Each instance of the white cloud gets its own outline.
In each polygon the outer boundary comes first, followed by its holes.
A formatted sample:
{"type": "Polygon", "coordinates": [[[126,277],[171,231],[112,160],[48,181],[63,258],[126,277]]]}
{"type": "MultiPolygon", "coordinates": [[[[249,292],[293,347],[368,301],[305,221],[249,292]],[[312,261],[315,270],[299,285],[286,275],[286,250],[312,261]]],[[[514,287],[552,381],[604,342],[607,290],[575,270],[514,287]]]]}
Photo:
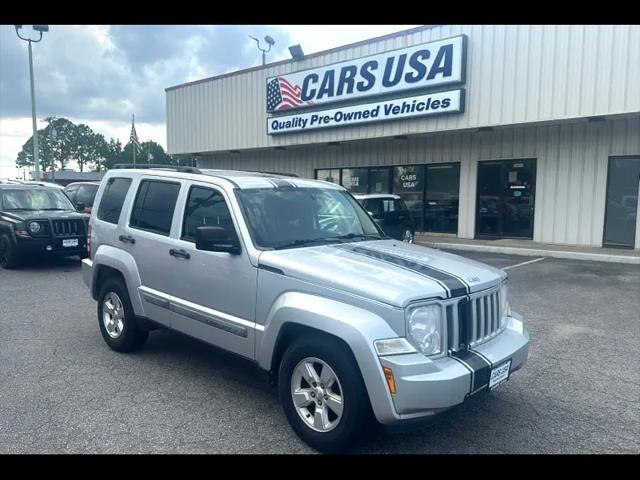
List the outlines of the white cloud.
{"type": "MultiPolygon", "coordinates": [[[[271,62],[289,58],[288,46],[299,43],[307,54],[410,28],[415,25],[378,25],[174,26],[156,26],[53,26],[43,42],[34,47],[34,68],[36,72],[36,93],[39,119],[52,115],[68,118],[76,123],[84,123],[107,138],[118,138],[124,145],[128,140],[132,112],[136,114],[136,129],[140,140],[152,140],[166,147],[164,92],[166,87],[260,64],[260,53],[247,37],[247,31],[261,37],[268,33],[276,39],[276,45],[267,58],[271,62]]],[[[16,37],[12,27],[0,25],[0,178],[22,175],[15,167],[15,159],[22,146],[31,135],[31,127],[26,47],[16,37]]]]}

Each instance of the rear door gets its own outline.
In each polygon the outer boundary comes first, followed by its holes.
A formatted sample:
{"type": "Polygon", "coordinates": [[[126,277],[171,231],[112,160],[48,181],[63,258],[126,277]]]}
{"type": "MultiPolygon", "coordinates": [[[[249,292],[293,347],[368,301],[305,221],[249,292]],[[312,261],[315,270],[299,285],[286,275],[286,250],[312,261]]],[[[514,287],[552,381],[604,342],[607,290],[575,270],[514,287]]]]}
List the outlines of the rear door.
{"type": "Polygon", "coordinates": [[[141,282],[140,291],[145,312],[148,317],[165,325],[171,325],[171,312],[169,308],[169,293],[173,284],[179,281],[171,269],[172,264],[168,252],[170,245],[169,237],[173,226],[175,207],[184,181],[154,177],[142,177],[138,185],[128,221],[118,238],[121,248],[131,253],[135,258],[141,282]]]}

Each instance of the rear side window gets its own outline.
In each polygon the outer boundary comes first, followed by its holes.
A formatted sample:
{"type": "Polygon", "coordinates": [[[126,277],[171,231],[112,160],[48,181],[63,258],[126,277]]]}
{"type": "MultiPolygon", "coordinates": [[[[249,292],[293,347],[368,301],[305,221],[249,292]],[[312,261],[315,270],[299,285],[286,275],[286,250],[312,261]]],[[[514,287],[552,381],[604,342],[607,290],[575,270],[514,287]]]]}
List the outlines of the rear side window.
{"type": "Polygon", "coordinates": [[[131,215],[130,224],[131,227],[137,228],[168,236],[170,232],[172,220],[180,187],[179,183],[166,182],[162,181],[143,180],[140,184],[131,215]]]}
{"type": "Polygon", "coordinates": [[[216,190],[208,188],[193,186],[189,193],[185,210],[182,231],[182,240],[195,241],[197,228],[201,226],[220,226],[229,230],[233,229],[233,224],[230,213],[224,198],[220,192],[216,190]]]}
{"type": "Polygon", "coordinates": [[[130,178],[110,178],[107,183],[99,205],[97,219],[114,224],[118,223],[123,204],[132,181],[130,178]]]}

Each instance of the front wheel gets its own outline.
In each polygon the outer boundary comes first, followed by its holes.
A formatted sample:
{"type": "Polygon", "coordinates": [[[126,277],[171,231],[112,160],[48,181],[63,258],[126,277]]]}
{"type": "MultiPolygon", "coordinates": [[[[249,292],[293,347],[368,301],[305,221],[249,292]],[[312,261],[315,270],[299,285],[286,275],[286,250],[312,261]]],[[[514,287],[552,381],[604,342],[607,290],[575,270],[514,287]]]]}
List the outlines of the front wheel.
{"type": "Polygon", "coordinates": [[[373,422],[367,393],[358,368],[351,354],[343,345],[329,337],[315,338],[309,336],[296,340],[286,351],[279,368],[279,394],[287,419],[298,436],[313,448],[325,453],[336,453],[345,451],[356,446],[373,422]]]}
{"type": "Polygon", "coordinates": [[[8,234],[3,234],[0,238],[0,265],[5,269],[12,269],[17,268],[20,264],[20,258],[18,253],[12,243],[10,238],[8,234]]]}

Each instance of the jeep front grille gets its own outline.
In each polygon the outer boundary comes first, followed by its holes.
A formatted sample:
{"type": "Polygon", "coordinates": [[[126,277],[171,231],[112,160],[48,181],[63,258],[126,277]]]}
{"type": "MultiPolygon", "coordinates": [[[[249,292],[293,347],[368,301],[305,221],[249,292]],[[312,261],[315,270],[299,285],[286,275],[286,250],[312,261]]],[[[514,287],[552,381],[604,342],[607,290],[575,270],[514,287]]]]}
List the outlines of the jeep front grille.
{"type": "Polygon", "coordinates": [[[54,220],[52,221],[54,236],[78,236],[86,234],[85,227],[85,221],[78,219],[67,219],[63,220],[54,220]]]}
{"type": "Polygon", "coordinates": [[[458,351],[462,349],[474,346],[489,340],[501,332],[505,328],[502,321],[501,301],[500,297],[502,290],[498,287],[493,287],[492,289],[462,297],[445,305],[447,324],[447,332],[448,348],[453,351],[458,351]]]}
{"type": "Polygon", "coordinates": [[[470,326],[469,346],[473,346],[487,340],[495,335],[499,332],[501,324],[501,303],[499,297],[501,291],[497,290],[487,295],[481,296],[471,299],[470,306],[471,313],[470,326]]]}

